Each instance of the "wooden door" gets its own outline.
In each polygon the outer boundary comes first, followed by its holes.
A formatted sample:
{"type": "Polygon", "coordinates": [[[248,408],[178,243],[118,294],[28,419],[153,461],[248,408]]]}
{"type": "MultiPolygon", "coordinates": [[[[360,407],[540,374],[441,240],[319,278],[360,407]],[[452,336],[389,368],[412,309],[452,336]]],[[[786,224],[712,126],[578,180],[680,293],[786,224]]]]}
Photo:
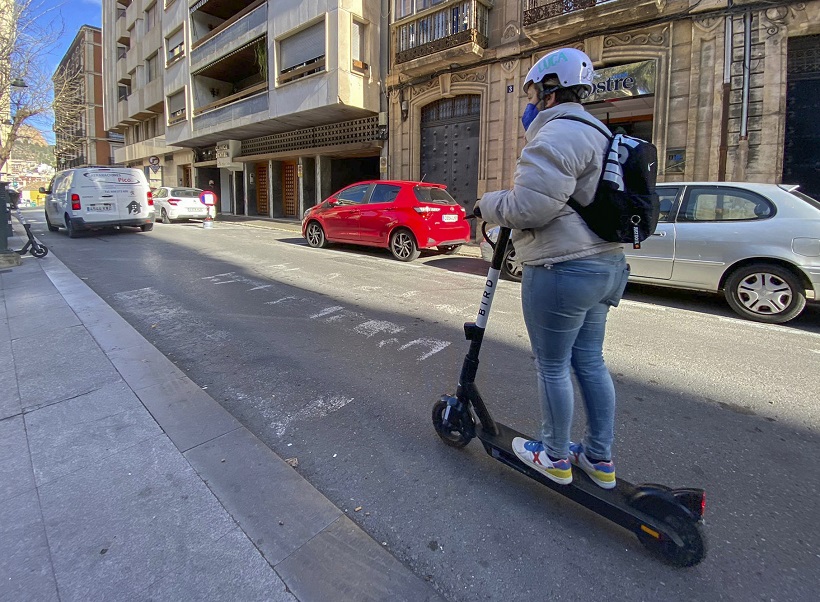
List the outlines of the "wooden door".
{"type": "Polygon", "coordinates": [[[257,215],[269,216],[268,191],[268,174],[267,163],[262,164],[256,164],[255,168],[256,174],[256,197],[257,215]]]}
{"type": "Polygon", "coordinates": [[[285,162],[282,166],[282,182],[283,214],[284,217],[298,217],[297,200],[298,202],[298,190],[297,167],[296,162],[285,162]]]}

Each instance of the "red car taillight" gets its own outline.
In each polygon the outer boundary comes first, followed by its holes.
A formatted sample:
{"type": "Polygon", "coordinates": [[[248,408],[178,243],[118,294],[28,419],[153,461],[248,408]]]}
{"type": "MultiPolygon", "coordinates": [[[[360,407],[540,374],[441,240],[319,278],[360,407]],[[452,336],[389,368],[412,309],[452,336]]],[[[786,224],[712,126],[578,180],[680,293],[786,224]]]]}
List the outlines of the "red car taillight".
{"type": "Polygon", "coordinates": [[[153,196],[151,191],[148,191],[147,194],[147,198],[148,206],[153,206],[154,204],[153,196]]]}
{"type": "Polygon", "coordinates": [[[429,219],[434,213],[442,211],[440,207],[419,206],[412,208],[419,214],[426,219],[429,219]]]}
{"type": "Polygon", "coordinates": [[[166,201],[171,205],[176,206],[180,201],[181,203],[181,199],[175,198],[170,198],[166,201]]]}
{"type": "Polygon", "coordinates": [[[77,194],[72,194],[71,197],[71,206],[72,210],[80,210],[81,208],[80,196],[77,194]]]}

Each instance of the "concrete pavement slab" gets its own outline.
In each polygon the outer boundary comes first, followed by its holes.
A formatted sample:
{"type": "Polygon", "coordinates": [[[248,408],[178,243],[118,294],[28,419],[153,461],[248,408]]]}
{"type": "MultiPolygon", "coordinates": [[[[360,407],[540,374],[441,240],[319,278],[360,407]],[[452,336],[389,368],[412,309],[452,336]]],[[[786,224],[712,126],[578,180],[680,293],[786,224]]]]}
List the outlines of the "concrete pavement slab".
{"type": "Polygon", "coordinates": [[[179,450],[183,452],[242,426],[233,416],[187,377],[173,379],[134,391],[148,410],[179,450]]]}
{"type": "Polygon", "coordinates": [[[51,563],[50,555],[36,490],[32,489],[0,503],[0,599],[4,600],[24,602],[31,601],[43,602],[60,600],[58,594],[51,563]]]}
{"type": "Polygon", "coordinates": [[[24,409],[83,394],[96,389],[105,384],[121,380],[120,375],[84,327],[75,326],[53,330],[49,333],[13,340],[12,347],[17,373],[21,403],[24,409]]]}
{"type": "Polygon", "coordinates": [[[221,575],[220,561],[206,552],[221,538],[235,529],[235,523],[165,435],[158,435],[39,488],[40,499],[57,582],[63,600],[96,600],[103,599],[134,600],[165,575],[180,571],[199,557],[202,561],[202,570],[221,575]]]}
{"type": "Polygon", "coordinates": [[[232,432],[186,452],[185,456],[191,464],[271,564],[275,566],[341,516],[341,511],[337,508],[294,470],[245,428],[232,432]]]}
{"type": "Polygon", "coordinates": [[[349,519],[343,516],[276,567],[279,574],[300,601],[373,602],[388,600],[413,602],[434,601],[444,601],[430,586],[404,567],[349,519]]]}
{"type": "Polygon", "coordinates": [[[107,353],[147,343],[145,339],[135,331],[133,327],[117,314],[103,318],[93,322],[88,322],[85,315],[78,313],[84,324],[103,351],[107,353]]]}
{"type": "Polygon", "coordinates": [[[54,287],[48,278],[43,278],[43,271],[36,265],[32,267],[22,266],[14,268],[10,273],[6,273],[0,274],[6,298],[15,291],[24,291],[29,295],[49,294],[54,292],[54,287]]]}
{"type": "Polygon", "coordinates": [[[107,356],[129,386],[136,389],[164,382],[170,379],[180,378],[186,375],[152,345],[143,339],[138,344],[109,352],[107,356]]]}
{"type": "Polygon", "coordinates": [[[140,596],[144,600],[173,602],[187,600],[223,602],[229,600],[248,602],[298,602],[296,598],[288,592],[285,585],[255,548],[251,545],[246,535],[237,527],[212,545],[202,550],[200,554],[188,557],[180,569],[159,578],[140,596]],[[216,566],[220,568],[218,572],[212,569],[216,566]]]}
{"type": "MultiPolygon", "coordinates": [[[[17,384],[17,379],[13,364],[0,364],[0,397],[0,421],[6,418],[20,414],[22,410],[17,384]]],[[[1,348],[3,343],[0,343],[1,348]]]]}
{"type": "MultiPolygon", "coordinates": [[[[24,287],[20,287],[7,291],[5,295],[5,304],[8,318],[13,318],[33,311],[38,312],[43,308],[53,307],[58,304],[63,306],[67,306],[63,298],[52,285],[48,291],[40,287],[35,293],[30,292],[24,287]]],[[[41,277],[48,281],[47,277],[43,274],[41,277]]]]}
{"type": "Polygon", "coordinates": [[[50,332],[58,328],[77,326],[81,324],[77,316],[59,295],[47,295],[33,298],[27,296],[28,302],[36,304],[31,306],[31,310],[16,316],[9,316],[9,327],[12,339],[36,336],[48,336],[50,332]],[[43,300],[43,305],[36,305],[39,300],[43,300]]]}
{"type": "Polygon", "coordinates": [[[131,389],[122,381],[104,384],[97,390],[29,412],[25,417],[35,478],[38,486],[81,468],[161,433],[159,427],[131,389]]]}
{"type": "Polygon", "coordinates": [[[0,421],[0,502],[13,498],[24,492],[34,489],[35,485],[30,458],[23,417],[20,415],[0,421]]]}

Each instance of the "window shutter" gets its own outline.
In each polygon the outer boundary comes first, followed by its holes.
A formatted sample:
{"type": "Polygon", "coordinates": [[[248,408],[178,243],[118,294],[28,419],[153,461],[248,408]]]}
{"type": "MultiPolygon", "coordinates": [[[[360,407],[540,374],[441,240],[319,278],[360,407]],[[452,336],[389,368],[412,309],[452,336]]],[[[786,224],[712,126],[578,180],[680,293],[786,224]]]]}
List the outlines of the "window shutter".
{"type": "Polygon", "coordinates": [[[363,53],[363,44],[362,44],[364,32],[364,24],[354,21],[353,20],[351,34],[351,59],[357,61],[364,62],[363,53]]]}
{"type": "Polygon", "coordinates": [[[279,53],[280,63],[279,68],[280,72],[325,55],[325,23],[322,21],[281,41],[279,53]]]}
{"type": "Polygon", "coordinates": [[[185,108],[185,101],[184,90],[172,95],[168,97],[168,111],[172,114],[185,108]]]}

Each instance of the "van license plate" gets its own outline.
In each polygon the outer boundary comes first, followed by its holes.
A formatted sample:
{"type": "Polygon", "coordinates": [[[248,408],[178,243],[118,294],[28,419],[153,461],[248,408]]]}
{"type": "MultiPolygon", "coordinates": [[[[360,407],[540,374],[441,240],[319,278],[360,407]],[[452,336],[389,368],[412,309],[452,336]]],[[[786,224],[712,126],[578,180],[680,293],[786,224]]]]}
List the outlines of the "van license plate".
{"type": "Polygon", "coordinates": [[[454,214],[446,214],[442,216],[443,221],[446,222],[455,222],[458,220],[458,216],[454,214]]]}
{"type": "Polygon", "coordinates": [[[97,204],[89,205],[85,208],[89,212],[109,212],[113,211],[113,205],[110,203],[104,203],[102,204],[97,204]]]}

